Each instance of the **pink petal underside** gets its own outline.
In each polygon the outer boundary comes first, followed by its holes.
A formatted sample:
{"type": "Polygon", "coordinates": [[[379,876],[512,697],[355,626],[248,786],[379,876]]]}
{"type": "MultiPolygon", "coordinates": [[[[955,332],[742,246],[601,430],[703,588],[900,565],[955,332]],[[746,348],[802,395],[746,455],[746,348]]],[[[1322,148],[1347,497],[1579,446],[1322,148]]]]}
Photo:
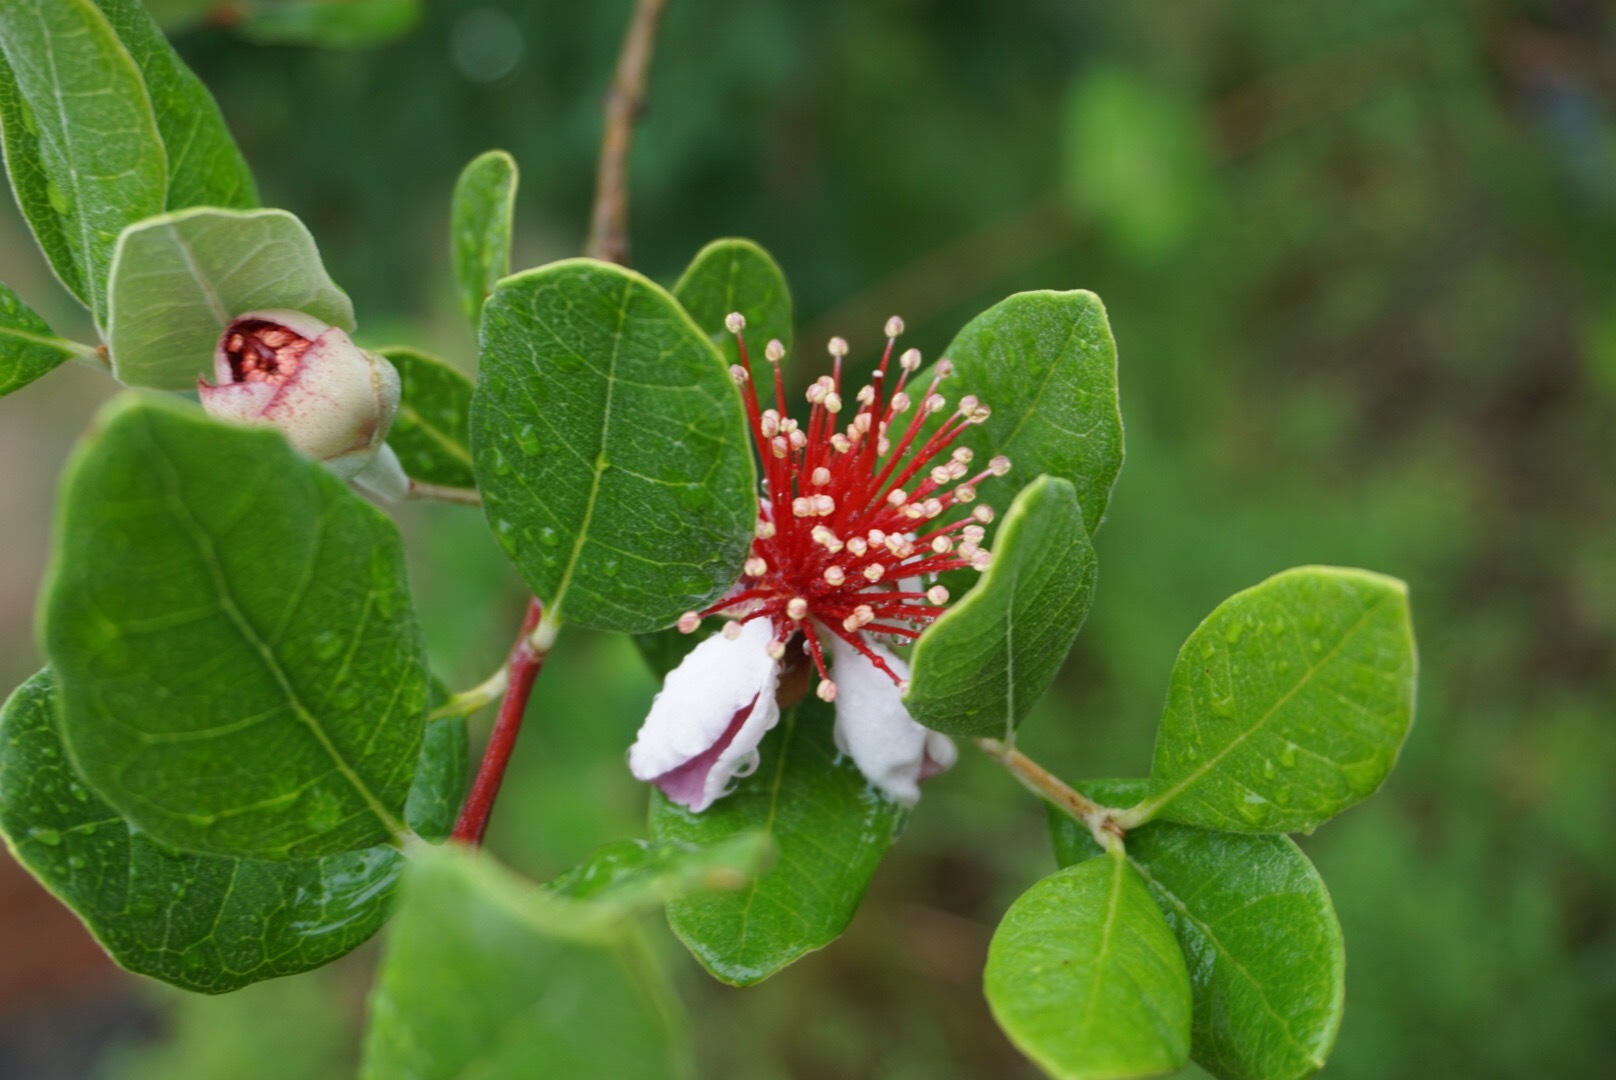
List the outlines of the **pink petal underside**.
{"type": "Polygon", "coordinates": [[[756,705],[755,700],[736,712],[720,738],[711,747],[679,766],[652,779],[652,783],[659,787],[671,801],[690,808],[704,808],[709,776],[723,755],[741,731],[756,705]]]}
{"type": "Polygon", "coordinates": [[[294,447],[308,456],[322,460],[368,446],[379,417],[369,361],[341,330],[333,328],[316,338],[303,355],[297,369],[265,410],[266,418],[280,426],[294,447]]]}

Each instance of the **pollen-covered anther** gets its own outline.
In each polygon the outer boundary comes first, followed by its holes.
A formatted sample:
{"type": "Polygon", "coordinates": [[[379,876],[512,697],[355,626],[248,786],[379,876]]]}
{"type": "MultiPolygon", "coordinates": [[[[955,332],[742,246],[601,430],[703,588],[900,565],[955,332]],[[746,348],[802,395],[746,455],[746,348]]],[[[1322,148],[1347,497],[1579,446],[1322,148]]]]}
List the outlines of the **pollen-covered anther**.
{"type": "Polygon", "coordinates": [[[738,385],[742,385],[746,383],[750,377],[746,368],[738,364],[730,366],[729,371],[734,382],[738,385]]]}
{"type": "Polygon", "coordinates": [[[814,513],[820,516],[829,516],[835,513],[836,507],[836,500],[828,494],[819,494],[811,497],[814,513]]]}
{"type": "Polygon", "coordinates": [[[984,423],[991,417],[991,408],[984,404],[977,406],[972,410],[967,418],[968,422],[972,424],[977,425],[984,423]]]}
{"type": "Polygon", "coordinates": [[[922,357],[919,349],[911,348],[906,350],[900,355],[899,364],[905,371],[912,372],[918,370],[922,362],[922,357]]]}
{"type": "Polygon", "coordinates": [[[976,497],[976,489],[970,485],[963,484],[954,489],[953,496],[956,502],[961,503],[971,503],[976,497]]]}
{"type": "Polygon", "coordinates": [[[810,497],[798,497],[793,499],[792,504],[792,511],[794,516],[799,518],[813,516],[814,512],[813,501],[810,497]]]}
{"type": "Polygon", "coordinates": [[[731,312],[725,318],[725,326],[729,333],[738,335],[744,330],[746,323],[744,316],[738,312],[731,312]]]}
{"type": "Polygon", "coordinates": [[[786,604],[786,612],[789,619],[796,622],[802,621],[807,615],[809,606],[806,599],[799,596],[792,599],[786,604]]]}
{"type": "Polygon", "coordinates": [[[825,679],[820,681],[816,689],[817,696],[822,700],[828,703],[834,701],[837,695],[837,687],[835,683],[829,679],[825,679]]]}
{"type": "Polygon", "coordinates": [[[984,549],[978,551],[971,557],[970,564],[971,568],[978,571],[985,571],[991,565],[992,554],[989,550],[984,549]]]}
{"type": "Polygon", "coordinates": [[[849,346],[846,340],[838,336],[834,336],[829,339],[827,346],[827,350],[831,356],[839,359],[846,356],[849,351],[849,346]]]}
{"type": "Polygon", "coordinates": [[[961,532],[962,538],[968,541],[979,543],[985,538],[985,530],[981,525],[973,524],[965,525],[961,532]]]}
{"type": "Polygon", "coordinates": [[[776,458],[783,459],[787,457],[791,450],[791,442],[786,436],[780,435],[776,435],[770,442],[771,450],[776,458]]]}
{"type": "Polygon", "coordinates": [[[748,577],[761,578],[767,573],[768,567],[767,561],[759,556],[752,556],[745,561],[744,572],[748,577]]]}
{"type": "Polygon", "coordinates": [[[811,532],[811,538],[833,554],[840,552],[844,546],[843,542],[837,537],[833,531],[822,525],[817,525],[811,532]]]}
{"type": "Polygon", "coordinates": [[[768,361],[772,363],[779,363],[784,359],[785,353],[785,349],[782,342],[778,339],[771,339],[767,344],[765,348],[765,356],[768,361]]]}
{"type": "Polygon", "coordinates": [[[957,412],[962,416],[969,417],[980,405],[980,400],[974,395],[967,394],[960,399],[957,406],[957,412]]]}
{"type": "Polygon", "coordinates": [[[692,633],[700,626],[701,616],[696,611],[689,611],[680,616],[676,625],[680,633],[685,634],[692,633]]]}
{"type": "Polygon", "coordinates": [[[762,435],[766,438],[772,438],[780,433],[780,416],[774,409],[767,409],[762,412],[759,423],[762,435]]]}
{"type": "Polygon", "coordinates": [[[994,519],[994,511],[991,506],[984,504],[974,508],[971,515],[978,523],[985,524],[991,523],[994,519]]]}
{"type": "Polygon", "coordinates": [[[905,491],[900,488],[895,488],[887,495],[886,500],[888,504],[894,507],[902,506],[906,502],[908,497],[905,491]]]}
{"type": "Polygon", "coordinates": [[[945,357],[939,360],[934,369],[935,378],[946,378],[952,376],[955,370],[953,363],[950,359],[945,357]]]}
{"type": "Polygon", "coordinates": [[[929,394],[924,401],[924,407],[927,413],[936,413],[941,411],[945,408],[947,403],[945,398],[940,394],[929,394]]]}
{"type": "Polygon", "coordinates": [[[928,602],[936,606],[941,606],[947,603],[950,594],[947,588],[941,585],[934,585],[926,591],[926,598],[928,602]]]}
{"type": "Polygon", "coordinates": [[[1007,474],[1011,468],[1011,461],[1006,455],[998,455],[991,459],[989,463],[989,471],[995,476],[1001,477],[1007,474]]]}
{"type": "MultiPolygon", "coordinates": [[[[852,447],[852,442],[848,437],[839,433],[832,435],[830,441],[833,448],[840,454],[846,454],[852,447]]],[[[839,410],[840,402],[838,398],[838,412],[839,410]]]]}
{"type": "Polygon", "coordinates": [[[721,632],[724,638],[730,640],[734,640],[738,638],[742,632],[743,624],[737,620],[733,620],[726,623],[721,632]]]}
{"type": "Polygon", "coordinates": [[[856,400],[863,405],[869,405],[873,402],[875,394],[873,385],[866,384],[856,393],[856,400]]]}
{"type": "Polygon", "coordinates": [[[980,546],[979,542],[970,540],[963,540],[958,546],[957,553],[962,558],[968,559],[972,557],[980,550],[980,546]]]}
{"type": "Polygon", "coordinates": [[[883,578],[885,571],[885,566],[880,563],[874,563],[865,567],[862,573],[866,580],[872,583],[878,582],[883,578]]]}
{"type": "Polygon", "coordinates": [[[846,549],[856,557],[861,557],[868,551],[868,543],[864,538],[856,536],[846,541],[846,549]]]}
{"type": "Polygon", "coordinates": [[[827,411],[833,414],[839,413],[843,406],[842,398],[839,393],[833,391],[825,394],[824,405],[827,411]]]}
{"type": "Polygon", "coordinates": [[[946,536],[939,536],[934,538],[931,544],[932,551],[937,554],[947,554],[953,549],[953,545],[950,539],[946,536]]]}
{"type": "Polygon", "coordinates": [[[827,392],[827,389],[822,382],[817,382],[809,386],[805,392],[805,399],[811,404],[816,405],[822,402],[827,392]]]}
{"type": "Polygon", "coordinates": [[[846,582],[846,573],[841,567],[833,565],[825,569],[822,576],[826,583],[834,587],[840,587],[846,582]]]}
{"type": "Polygon", "coordinates": [[[889,338],[896,338],[902,335],[905,328],[905,324],[901,317],[894,315],[887,320],[884,329],[885,336],[889,338]]]}
{"type": "Polygon", "coordinates": [[[894,394],[891,400],[891,407],[894,413],[899,414],[907,412],[912,404],[912,398],[906,393],[901,391],[894,394]]]}

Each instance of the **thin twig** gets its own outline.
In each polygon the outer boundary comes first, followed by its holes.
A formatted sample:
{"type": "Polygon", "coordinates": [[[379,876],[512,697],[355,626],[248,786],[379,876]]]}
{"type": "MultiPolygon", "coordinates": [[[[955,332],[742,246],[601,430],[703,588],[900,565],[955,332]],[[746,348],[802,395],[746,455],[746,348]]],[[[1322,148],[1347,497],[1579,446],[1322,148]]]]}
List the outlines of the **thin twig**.
{"type": "Polygon", "coordinates": [[[411,478],[408,497],[413,500],[431,500],[469,506],[479,506],[483,503],[479,490],[427,483],[411,478]]]}
{"type": "Polygon", "coordinates": [[[646,78],[654,48],[656,33],[667,0],[638,0],[625,37],[612,83],[605,98],[605,122],[597,173],[597,182],[586,254],[590,257],[626,265],[629,246],[628,215],[629,181],[629,157],[633,142],[636,121],[643,108],[646,78]]]}
{"type": "Polygon", "coordinates": [[[509,667],[506,663],[480,685],[456,694],[443,704],[429,713],[428,721],[455,716],[468,716],[500,698],[509,686],[509,667]]]}
{"type": "Polygon", "coordinates": [[[1117,811],[1099,804],[1076,791],[1019,750],[995,739],[979,738],[976,743],[991,758],[1003,766],[1026,788],[1087,826],[1100,846],[1107,849],[1126,834],[1114,819],[1117,811]]]}
{"type": "Polygon", "coordinates": [[[509,683],[477,774],[450,839],[477,847],[481,845],[519,733],[533,685],[543,665],[545,654],[534,650],[529,637],[542,616],[542,607],[538,599],[532,599],[507,664],[509,683]]]}

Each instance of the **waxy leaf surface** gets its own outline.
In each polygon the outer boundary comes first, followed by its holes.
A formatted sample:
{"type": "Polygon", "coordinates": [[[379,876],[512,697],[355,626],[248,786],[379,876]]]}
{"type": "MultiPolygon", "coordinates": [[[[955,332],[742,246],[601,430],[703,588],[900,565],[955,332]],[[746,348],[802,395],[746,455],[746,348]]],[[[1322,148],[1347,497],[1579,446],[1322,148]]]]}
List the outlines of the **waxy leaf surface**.
{"type": "Polygon", "coordinates": [[[195,389],[199,375],[213,381],[213,354],[221,332],[235,316],[256,310],[292,308],[349,331],[355,327],[351,300],[327,275],[312,237],[299,219],[283,210],[232,211],[207,209],[182,210],[143,221],[123,232],[113,263],[107,336],[115,376],[128,385],[173,390],[195,389]]]}
{"type": "Polygon", "coordinates": [[[998,530],[993,547],[994,559],[977,585],[924,633],[913,649],[911,684],[904,701],[915,720],[950,735],[1007,738],[1053,681],[1087,614],[1098,565],[1071,483],[1042,475],[1018,493],[998,530]]]}
{"type": "Polygon", "coordinates": [[[6,62],[0,80],[10,84],[0,95],[11,97],[0,109],[0,122],[4,122],[7,163],[22,211],[58,276],[104,326],[107,315],[107,284],[115,246],[122,228],[165,209],[168,181],[166,152],[141,72],[102,11],[90,0],[8,0],[0,6],[0,50],[6,62]]]}
{"type": "Polygon", "coordinates": [[[450,836],[469,786],[470,774],[470,757],[466,716],[451,715],[429,719],[423,731],[420,762],[406,801],[406,822],[419,837],[433,843],[441,843],[450,836]]]}
{"type": "Polygon", "coordinates": [[[772,842],[776,860],[766,872],[735,892],[704,895],[669,903],[668,916],[672,928],[701,964],[720,981],[750,986],[838,937],[852,919],[880,861],[902,827],[906,811],[874,790],[852,762],[838,753],[832,737],[833,714],[830,707],[812,697],[786,713],[760,746],[761,760],[755,773],[735,781],[734,791],[698,814],[667,800],[658,790],[652,793],[651,828],[653,838],[710,847],[747,832],[763,830],[772,842]]]}
{"type": "Polygon", "coordinates": [[[473,159],[459,175],[451,200],[451,259],[463,311],[474,326],[478,324],[483,301],[509,272],[511,240],[518,172],[514,159],[506,151],[488,151],[473,159]]]}
{"type": "Polygon", "coordinates": [[[412,858],[403,903],[389,932],[386,952],[371,1001],[371,1018],[361,1074],[367,1080],[461,1080],[528,1080],[535,1077],[592,1077],[657,1080],[680,1074],[671,1032],[657,996],[667,992],[629,951],[570,940],[564,910],[552,908],[545,892],[517,880],[501,867],[450,846],[412,858]]]}
{"type": "Polygon", "coordinates": [[[493,531],[533,592],[545,602],[547,622],[577,622],[600,629],[645,632],[667,626],[686,610],[701,608],[735,584],[756,522],[755,470],[740,396],[718,352],[669,294],[640,275],[609,264],[576,258],[503,280],[483,308],[482,361],[472,407],[472,444],[479,489],[493,531]]]}
{"type": "Polygon", "coordinates": [[[1413,718],[1416,660],[1406,587],[1401,581],[1364,571],[1326,567],[1304,567],[1283,572],[1226,600],[1192,633],[1178,655],[1155,748],[1150,796],[1135,811],[1141,819],[1153,816],[1206,827],[1248,832],[1308,831],[1374,792],[1390,773],[1413,718]]]}
{"type": "Polygon", "coordinates": [[[942,385],[951,405],[963,394],[975,395],[993,411],[986,423],[967,428],[960,441],[985,461],[995,454],[1008,455],[1014,466],[1008,477],[985,480],[979,491],[986,502],[1000,508],[1026,477],[1046,474],[1072,482],[1091,534],[1098,528],[1123,458],[1123,433],[1117,393],[1116,350],[1103,305],[1094,294],[1082,290],[1066,292],[1041,291],[1016,294],[980,314],[962,329],[944,353],[955,365],[956,374],[942,385]]]}
{"type": "Polygon", "coordinates": [[[334,960],[367,939],[385,921],[403,860],[395,848],[378,847],[319,859],[268,861],[179,853],[134,830],[75,773],[59,737],[53,679],[47,670],[23,684],[0,711],[0,827],[15,858],[81,918],[103,947],[126,969],[199,993],[223,993],[263,979],[304,972],[334,960]]]}
{"type": "Polygon", "coordinates": [[[167,156],[168,170],[166,209],[177,210],[195,206],[248,209],[258,206],[256,183],[209,91],[178,56],[140,0],[95,0],[141,72],[167,156]]]}
{"type": "Polygon", "coordinates": [[[1191,989],[1182,951],[1143,881],[1120,852],[1056,871],[1029,889],[1010,907],[993,936],[983,980],[992,1014],[1013,1044],[1051,1076],[1064,1080],[1094,1080],[1155,1075],[1184,1066],[1190,1047],[1191,989]]]}
{"type": "Polygon", "coordinates": [[[623,924],[672,900],[715,891],[736,891],[752,881],[771,853],[771,843],[766,833],[759,830],[730,836],[705,849],[682,841],[659,842],[628,840],[608,845],[593,853],[590,858],[545,886],[555,896],[580,901],[581,923],[623,924]]]}
{"type": "Polygon", "coordinates": [[[7,286],[0,284],[0,398],[22,388],[51,371],[80,351],[80,347],[56,336],[45,322],[35,313],[7,286]]]}
{"type": "MultiPolygon", "coordinates": [[[[1343,1013],[1345,952],[1340,926],[1321,876],[1294,842],[1286,836],[1238,834],[1154,821],[1127,833],[1126,855],[1147,884],[1186,956],[1193,994],[1192,1057],[1222,1080],[1298,1080],[1322,1069],[1334,1043],[1343,1013]]],[[[1049,818],[1058,862],[1068,866],[1101,855],[1086,826],[1052,809],[1049,818]]],[[[1146,794],[1148,781],[1106,781],[1080,785],[1085,794],[1109,806],[1128,806],[1146,794]]]]}
{"type": "Polygon", "coordinates": [[[416,480],[454,487],[469,488],[475,485],[469,441],[469,413],[473,384],[464,374],[444,363],[409,348],[390,347],[376,350],[393,364],[400,377],[402,392],[398,411],[387,438],[407,475],[416,480]]]}
{"type": "Polygon", "coordinates": [[[711,242],[698,253],[673,288],[674,296],[724,355],[726,364],[739,363],[739,353],[734,336],[724,327],[727,315],[739,311],[746,321],[744,333],[758,373],[768,372],[763,360],[765,347],[771,339],[779,340],[788,351],[793,343],[792,303],[785,277],[771,256],[754,242],[742,239],[723,239],[711,242]]]}
{"type": "Polygon", "coordinates": [[[422,637],[409,602],[402,546],[394,524],[317,465],[295,454],[276,431],[216,424],[194,406],[154,395],[127,394],[106,408],[67,469],[43,611],[43,640],[59,686],[64,740],[91,786],[133,824],[163,843],[188,851],[265,858],[316,857],[386,843],[402,833],[403,806],[415,771],[427,696],[422,637]]]}

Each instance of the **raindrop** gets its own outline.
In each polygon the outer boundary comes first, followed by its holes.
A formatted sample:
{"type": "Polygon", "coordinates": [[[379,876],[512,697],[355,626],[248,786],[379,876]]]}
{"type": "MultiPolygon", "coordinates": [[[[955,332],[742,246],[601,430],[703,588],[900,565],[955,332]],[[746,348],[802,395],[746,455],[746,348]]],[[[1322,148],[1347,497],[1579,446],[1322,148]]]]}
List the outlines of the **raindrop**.
{"type": "Polygon", "coordinates": [[[558,546],[560,542],[560,537],[558,532],[555,528],[548,526],[544,526],[538,532],[538,541],[545,546],[550,547],[558,546]]]}
{"type": "Polygon", "coordinates": [[[608,577],[614,577],[619,573],[620,565],[617,559],[613,558],[609,558],[601,565],[601,570],[602,574],[608,577]]]}
{"type": "Polygon", "coordinates": [[[37,827],[30,830],[30,838],[48,846],[54,847],[60,845],[62,837],[57,829],[37,827]]]}
{"type": "Polygon", "coordinates": [[[1280,764],[1287,768],[1295,767],[1297,759],[1297,746],[1293,743],[1287,742],[1285,746],[1281,751],[1279,757],[1280,764]]]}
{"type": "Polygon", "coordinates": [[[517,444],[524,453],[531,455],[537,454],[541,446],[538,433],[532,424],[524,424],[517,432],[515,437],[517,444]]]}
{"type": "Polygon", "coordinates": [[[1225,639],[1231,646],[1237,644],[1243,635],[1246,629],[1246,623],[1241,620],[1232,620],[1228,625],[1225,632],[1225,639]]]}

